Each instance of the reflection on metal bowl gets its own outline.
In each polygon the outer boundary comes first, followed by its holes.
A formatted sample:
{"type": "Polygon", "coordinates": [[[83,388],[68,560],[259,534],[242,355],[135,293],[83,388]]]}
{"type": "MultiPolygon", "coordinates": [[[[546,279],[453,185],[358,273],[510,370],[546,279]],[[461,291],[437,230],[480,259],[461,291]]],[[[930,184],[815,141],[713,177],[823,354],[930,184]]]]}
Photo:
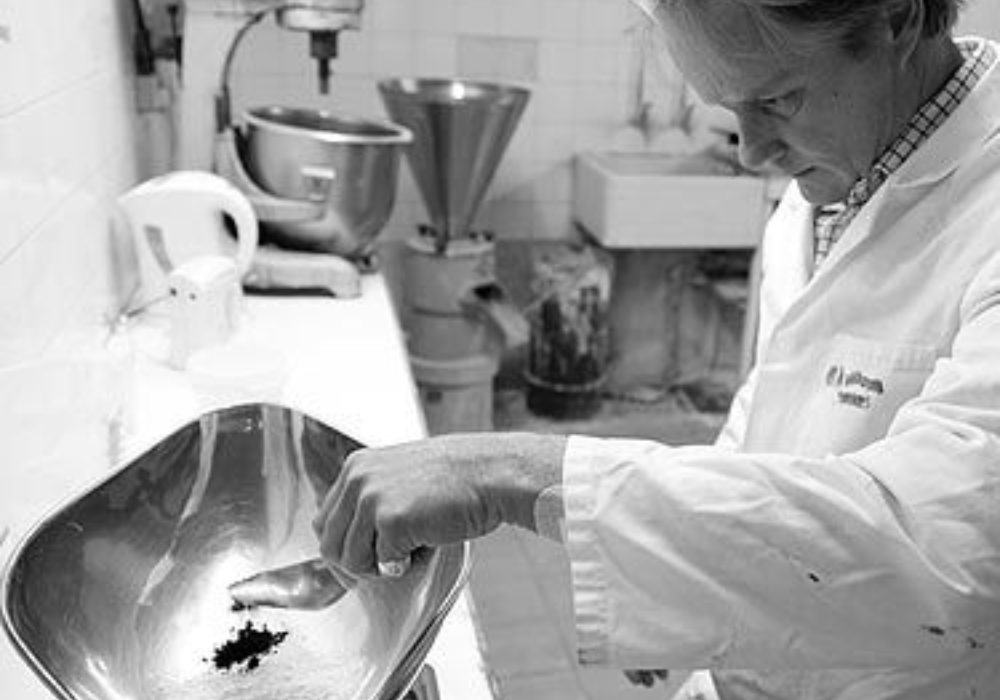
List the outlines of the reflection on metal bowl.
{"type": "Polygon", "coordinates": [[[388,220],[394,205],[401,152],[413,141],[410,131],[393,123],[310,109],[267,106],[248,110],[244,115],[246,130],[241,159],[250,178],[261,188],[274,197],[301,201],[325,198],[325,212],[321,218],[301,221],[262,222],[264,237],[288,248],[330,253],[347,257],[361,257],[371,252],[372,242],[388,220]],[[323,170],[332,171],[332,183],[323,179],[323,170]]]}
{"type": "Polygon", "coordinates": [[[259,570],[314,556],[318,547],[309,522],[347,454],[359,446],[354,440],[307,416],[275,405],[253,404],[211,412],[169,436],[36,526],[21,543],[3,579],[3,623],[23,658],[58,697],[68,700],[163,700],[394,699],[402,696],[417,677],[426,655],[467,574],[467,546],[442,548],[417,559],[402,578],[363,581],[334,606],[323,610],[234,609],[226,587],[259,570]],[[255,649],[239,648],[251,636],[263,644],[255,649]]]}

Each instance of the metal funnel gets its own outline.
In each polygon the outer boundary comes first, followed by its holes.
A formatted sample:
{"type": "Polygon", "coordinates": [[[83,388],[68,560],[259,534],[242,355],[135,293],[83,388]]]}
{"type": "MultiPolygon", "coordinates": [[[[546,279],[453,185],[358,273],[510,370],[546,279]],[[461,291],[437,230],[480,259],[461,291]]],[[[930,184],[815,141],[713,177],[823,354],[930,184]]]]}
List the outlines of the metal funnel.
{"type": "Polygon", "coordinates": [[[403,78],[379,81],[379,90],[391,119],[413,131],[414,142],[406,154],[435,231],[439,251],[443,250],[449,239],[467,235],[483,197],[530,97],[527,89],[504,85],[443,79],[423,79],[403,78]]]}

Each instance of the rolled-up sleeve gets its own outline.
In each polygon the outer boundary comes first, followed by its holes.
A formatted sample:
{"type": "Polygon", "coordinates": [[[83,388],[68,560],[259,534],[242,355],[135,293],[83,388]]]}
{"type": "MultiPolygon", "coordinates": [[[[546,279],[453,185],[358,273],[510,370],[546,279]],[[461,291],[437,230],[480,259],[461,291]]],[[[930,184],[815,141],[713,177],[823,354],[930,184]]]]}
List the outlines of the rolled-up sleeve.
{"type": "Polygon", "coordinates": [[[564,466],[567,547],[570,553],[580,662],[642,668],[885,668],[956,662],[966,654],[996,654],[1000,639],[1000,568],[996,515],[985,515],[983,508],[998,508],[996,479],[967,469],[961,493],[946,488],[932,522],[914,522],[866,462],[918,458],[905,452],[855,455],[856,459],[806,460],[783,455],[747,455],[709,447],[670,448],[659,443],[574,437],[568,445],[564,466]],[[951,550],[929,542],[926,528],[953,529],[939,534],[955,544],[951,550]]]}
{"type": "MultiPolygon", "coordinates": [[[[960,323],[948,357],[940,359],[919,393],[900,407],[882,438],[846,454],[814,457],[740,450],[732,445],[673,447],[650,441],[571,437],[563,461],[564,508],[581,661],[635,668],[834,669],[912,669],[984,663],[1000,654],[1000,253],[985,264],[962,296],[960,323]]],[[[789,427],[772,420],[776,436],[789,427]]]]}

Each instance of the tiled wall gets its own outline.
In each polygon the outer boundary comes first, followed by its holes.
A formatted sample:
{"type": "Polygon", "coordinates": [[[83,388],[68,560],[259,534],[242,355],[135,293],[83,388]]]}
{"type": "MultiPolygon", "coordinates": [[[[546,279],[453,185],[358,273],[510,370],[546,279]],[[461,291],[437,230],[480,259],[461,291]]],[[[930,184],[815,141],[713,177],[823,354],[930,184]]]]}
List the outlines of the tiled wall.
{"type": "MultiPolygon", "coordinates": [[[[368,0],[361,33],[344,32],[331,95],[318,96],[304,37],[265,26],[253,32],[237,60],[236,102],[310,104],[365,114],[384,114],[374,84],[379,77],[400,75],[457,76],[517,82],[532,89],[532,99],[481,212],[480,225],[496,229],[503,237],[560,238],[567,232],[570,182],[569,159],[576,150],[628,141],[629,68],[632,57],[627,33],[638,19],[627,0],[368,0]]],[[[108,220],[111,201],[138,179],[127,4],[122,0],[0,0],[0,289],[0,369],[48,353],[74,332],[88,333],[115,303],[108,220]]],[[[404,238],[426,217],[408,170],[404,168],[398,207],[385,236],[404,238]]],[[[959,30],[1000,37],[1000,7],[989,0],[971,0],[959,30]]]]}
{"type": "MultiPolygon", "coordinates": [[[[12,391],[12,369],[45,357],[71,355],[80,344],[93,344],[109,311],[115,309],[128,283],[117,279],[109,221],[113,199],[140,178],[130,47],[129,3],[122,0],[0,0],[0,405],[11,411],[23,397],[12,391]]],[[[569,228],[570,156],[580,149],[634,142],[625,122],[629,111],[631,48],[628,37],[638,18],[626,0],[368,0],[362,32],[344,33],[331,96],[318,96],[304,37],[265,26],[253,32],[237,61],[236,103],[276,102],[319,106],[365,114],[383,114],[374,84],[379,77],[405,75],[454,76],[515,82],[529,87],[534,94],[478,222],[510,239],[560,239],[569,228]]],[[[408,169],[404,167],[398,206],[385,237],[404,239],[425,216],[408,169]]],[[[991,0],[972,0],[961,30],[1000,37],[1000,8],[991,0]]],[[[9,442],[14,431],[0,427],[0,443],[9,442]]]]}
{"type": "Polygon", "coordinates": [[[0,368],[33,359],[50,352],[72,334],[90,332],[113,304],[109,215],[112,199],[136,179],[131,68],[128,50],[127,3],[116,0],[69,2],[62,0],[0,0],[0,368]]]}
{"type": "Polygon", "coordinates": [[[967,34],[974,34],[987,37],[996,40],[1000,40],[1000,5],[994,0],[966,0],[966,6],[960,18],[956,33],[960,35],[967,34]]]}
{"type": "MultiPolygon", "coordinates": [[[[0,455],[0,480],[20,489],[0,507],[0,529],[24,516],[18,503],[32,501],[18,475],[28,470],[57,478],[67,472],[83,478],[92,472],[87,467],[107,466],[112,442],[110,429],[120,383],[109,372],[118,361],[109,363],[104,319],[119,304],[109,215],[115,197],[134,183],[137,173],[127,3],[120,0],[0,0],[0,455]]],[[[36,478],[29,483],[46,489],[46,478],[36,478]]]]}
{"type": "MultiPolygon", "coordinates": [[[[564,239],[569,229],[570,161],[573,152],[626,140],[631,52],[628,31],[640,17],[627,0],[367,0],[361,32],[343,32],[330,95],[319,96],[305,37],[264,25],[248,36],[237,57],[234,99],[238,107],[272,102],[319,107],[381,117],[385,114],[375,85],[379,78],[401,76],[452,77],[514,83],[531,89],[532,97],[481,210],[477,224],[507,239],[564,239]]],[[[397,205],[383,240],[409,237],[427,218],[407,166],[403,169],[397,205]]]]}
{"type": "MultiPolygon", "coordinates": [[[[519,84],[532,90],[532,98],[480,212],[478,226],[494,230],[504,239],[564,239],[570,231],[570,158],[579,150],[604,147],[637,147],[637,131],[628,125],[634,93],[635,42],[631,40],[641,19],[629,0],[367,0],[361,32],[343,32],[330,96],[319,95],[305,37],[274,28],[273,23],[252,30],[237,55],[234,99],[237,107],[269,103],[320,107],[365,115],[385,116],[376,88],[378,78],[397,76],[459,77],[519,84]]],[[[426,216],[408,169],[404,167],[395,213],[382,237],[386,241],[408,237],[426,216]]],[[[1000,37],[1000,11],[992,0],[971,0],[961,30],[1000,37]]]]}

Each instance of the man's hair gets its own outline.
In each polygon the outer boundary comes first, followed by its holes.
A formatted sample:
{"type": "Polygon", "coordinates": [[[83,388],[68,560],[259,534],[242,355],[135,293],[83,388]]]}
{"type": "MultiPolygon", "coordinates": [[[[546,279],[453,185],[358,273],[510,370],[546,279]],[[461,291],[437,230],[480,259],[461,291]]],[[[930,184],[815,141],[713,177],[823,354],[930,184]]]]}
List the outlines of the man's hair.
{"type": "MultiPolygon", "coordinates": [[[[769,27],[774,40],[784,42],[788,37],[805,32],[817,38],[831,41],[853,55],[863,54],[870,46],[870,28],[878,24],[874,21],[881,13],[912,0],[729,0],[743,5],[758,17],[764,27],[769,27]]],[[[946,34],[951,31],[965,0],[922,0],[924,9],[923,37],[930,38],[946,34]]],[[[632,0],[650,15],[654,15],[657,5],[696,5],[700,0],[632,0]]]]}
{"type": "MultiPolygon", "coordinates": [[[[868,28],[875,24],[873,20],[881,13],[909,0],[736,0],[760,13],[763,18],[790,29],[813,31],[836,39],[846,51],[853,53],[862,53],[868,46],[868,28]]],[[[924,21],[922,33],[926,39],[949,33],[953,27],[964,0],[922,0],[924,7],[924,21]]]]}

